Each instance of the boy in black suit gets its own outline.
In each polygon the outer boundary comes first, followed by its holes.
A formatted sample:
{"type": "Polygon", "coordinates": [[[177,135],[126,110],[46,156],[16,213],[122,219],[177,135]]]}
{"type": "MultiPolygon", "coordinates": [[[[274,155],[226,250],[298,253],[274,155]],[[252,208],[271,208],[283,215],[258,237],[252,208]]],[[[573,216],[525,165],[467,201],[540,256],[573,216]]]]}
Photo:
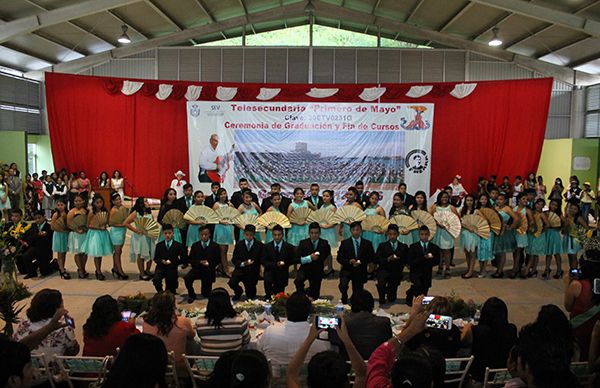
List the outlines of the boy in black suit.
{"type": "Polygon", "coordinates": [[[441,256],[439,247],[433,243],[429,241],[430,232],[427,226],[424,225],[419,228],[419,241],[411,245],[408,252],[408,263],[410,267],[410,280],[412,284],[410,288],[406,293],[406,301],[407,305],[412,306],[412,301],[414,297],[421,295],[427,295],[428,291],[432,284],[432,270],[434,266],[438,264],[441,256]]]}
{"type": "Polygon", "coordinates": [[[310,195],[305,198],[305,200],[314,205],[317,209],[321,208],[323,204],[323,200],[322,196],[319,195],[320,189],[318,184],[316,183],[312,183],[310,187],[310,195]]]}
{"type": "Polygon", "coordinates": [[[264,287],[267,301],[271,296],[284,291],[288,284],[289,272],[289,266],[295,262],[295,250],[293,246],[283,240],[283,228],[279,225],[275,225],[272,230],[273,240],[269,243],[265,245],[265,254],[262,263],[265,269],[264,274],[264,287]]]}
{"type": "Polygon", "coordinates": [[[269,196],[262,201],[261,206],[262,213],[266,213],[271,206],[273,206],[273,196],[279,196],[280,202],[278,208],[282,214],[287,214],[288,207],[291,205],[291,200],[281,194],[281,185],[278,183],[272,183],[271,186],[271,192],[269,196]]]}
{"type": "Polygon", "coordinates": [[[246,295],[249,299],[256,299],[256,286],[258,282],[260,269],[260,263],[264,255],[264,245],[259,241],[255,239],[256,226],[252,225],[246,225],[244,229],[244,238],[236,243],[232,258],[232,262],[235,267],[231,278],[228,282],[229,287],[234,291],[233,301],[239,301],[244,290],[238,283],[243,283],[245,289],[246,295]]]}
{"type": "MultiPolygon", "coordinates": [[[[236,210],[243,202],[243,195],[244,191],[249,190],[249,181],[245,178],[241,178],[239,181],[239,186],[240,190],[237,191],[232,194],[230,201],[236,210]]],[[[259,203],[258,198],[256,194],[250,191],[252,197],[252,201],[258,204],[259,203]]]]}
{"type": "MultiPolygon", "coordinates": [[[[193,188],[192,184],[186,183],[183,187],[184,195],[175,201],[176,208],[184,214],[194,205],[194,201],[193,188]]],[[[187,234],[188,224],[186,223],[184,227],[180,229],[182,241],[185,244],[187,240],[187,234]]]]}
{"type": "Polygon", "coordinates": [[[390,224],[387,230],[388,241],[379,245],[374,263],[378,264],[377,279],[377,288],[379,296],[379,303],[384,304],[388,302],[392,303],[396,301],[397,297],[397,290],[401,282],[404,268],[407,263],[408,246],[398,241],[399,230],[398,225],[390,224]]]}
{"type": "Polygon", "coordinates": [[[53,232],[42,211],[36,211],[34,214],[34,221],[24,240],[28,245],[23,254],[19,257],[20,265],[26,273],[25,279],[37,277],[39,269],[42,276],[47,276],[53,272],[50,264],[52,260],[52,242],[53,232]]]}
{"type": "Polygon", "coordinates": [[[404,206],[408,209],[412,208],[410,207],[414,205],[415,205],[415,201],[414,196],[411,195],[407,193],[407,187],[406,183],[403,182],[398,185],[398,192],[401,196],[404,206]]]}
{"type": "MultiPolygon", "coordinates": [[[[20,208],[10,209],[10,222],[5,224],[2,231],[7,233],[7,244],[16,248],[22,246],[21,240],[28,246],[31,242],[33,238],[37,233],[37,229],[32,225],[28,225],[22,221],[23,212],[20,208]],[[20,239],[11,236],[10,232],[19,227],[27,229],[23,234],[20,239]]],[[[23,253],[16,258],[16,266],[19,273],[24,275],[28,275],[28,268],[25,264],[23,258],[23,253]]],[[[27,249],[26,245],[24,248],[27,249]]]]}
{"type": "Polygon", "coordinates": [[[157,292],[163,292],[163,287],[162,282],[165,278],[166,289],[176,295],[178,284],[178,265],[187,263],[187,248],[182,244],[173,239],[173,226],[170,224],[163,224],[163,234],[164,240],[158,243],[155,250],[154,259],[156,264],[156,268],[153,279],[154,286],[157,292]]]}
{"type": "Polygon", "coordinates": [[[212,289],[212,284],[216,281],[215,268],[220,262],[220,246],[210,239],[211,235],[210,231],[207,225],[200,226],[200,240],[193,244],[189,254],[188,261],[191,265],[191,269],[184,277],[184,282],[188,292],[188,303],[192,303],[196,298],[196,294],[193,287],[194,280],[201,279],[201,295],[207,299],[212,289]]]}
{"type": "MultiPolygon", "coordinates": [[[[218,202],[218,198],[217,193],[218,191],[221,187],[220,183],[216,182],[212,182],[214,183],[211,183],[211,193],[205,197],[204,204],[206,206],[212,209],[213,208],[214,204],[218,202]]],[[[215,235],[214,234],[215,225],[213,224],[209,224],[208,227],[211,236],[215,235]]]]}
{"type": "Polygon", "coordinates": [[[301,264],[297,272],[296,278],[294,282],[297,292],[305,292],[304,286],[308,279],[309,285],[308,296],[315,300],[320,297],[320,290],[323,274],[324,260],[332,253],[328,241],[320,238],[320,227],[318,223],[314,222],[309,225],[309,238],[304,240],[300,241],[298,248],[298,258],[295,262],[301,264]]]}
{"type": "Polygon", "coordinates": [[[364,192],[364,182],[360,180],[355,183],[354,187],[355,187],[358,193],[358,195],[356,199],[356,202],[360,203],[363,209],[366,209],[369,205],[369,194],[364,192]]]}
{"type": "Polygon", "coordinates": [[[337,260],[341,265],[339,286],[338,287],[341,293],[341,299],[344,304],[348,304],[348,290],[350,281],[352,281],[352,289],[353,293],[363,289],[364,285],[367,281],[367,268],[368,264],[374,261],[374,251],[371,241],[361,238],[362,228],[360,222],[354,222],[350,224],[351,237],[342,241],[339,248],[337,256],[337,260]]]}

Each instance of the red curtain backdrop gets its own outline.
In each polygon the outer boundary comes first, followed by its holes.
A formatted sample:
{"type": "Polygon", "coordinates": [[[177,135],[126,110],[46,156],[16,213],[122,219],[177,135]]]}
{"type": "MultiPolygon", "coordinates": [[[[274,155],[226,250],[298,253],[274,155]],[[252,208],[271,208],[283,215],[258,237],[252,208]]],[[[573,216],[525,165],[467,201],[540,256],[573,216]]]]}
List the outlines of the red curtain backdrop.
{"type": "MultiPolygon", "coordinates": [[[[120,92],[124,79],[52,73],[46,73],[46,95],[52,151],[56,170],[64,167],[70,171],[83,170],[94,180],[103,170],[111,174],[114,169],[119,169],[129,182],[126,192],[130,195],[160,197],[173,178],[174,172],[180,169],[189,175],[186,106],[185,92],[188,85],[203,85],[200,100],[215,100],[216,86],[239,87],[234,101],[255,101],[261,87],[282,88],[281,93],[271,101],[297,101],[364,102],[358,96],[365,87],[376,86],[371,84],[346,84],[324,85],[291,84],[205,83],[176,81],[134,80],[144,82],[143,89],[130,97],[120,92]],[[333,87],[341,89],[335,96],[322,99],[313,99],[305,95],[313,87],[333,87]],[[161,102],[154,96],[160,83],[173,84],[174,90],[170,97],[161,102]]],[[[460,174],[468,191],[474,190],[479,176],[495,174],[500,178],[505,175],[524,175],[537,169],[544,137],[552,87],[552,78],[478,82],[473,93],[463,99],[457,99],[449,94],[456,83],[427,83],[435,86],[428,95],[415,99],[404,96],[411,86],[424,84],[381,84],[388,89],[379,101],[383,103],[435,103],[435,113],[431,165],[431,191],[449,184],[455,174],[460,174]]],[[[408,188],[412,192],[421,188],[408,188]]]]}

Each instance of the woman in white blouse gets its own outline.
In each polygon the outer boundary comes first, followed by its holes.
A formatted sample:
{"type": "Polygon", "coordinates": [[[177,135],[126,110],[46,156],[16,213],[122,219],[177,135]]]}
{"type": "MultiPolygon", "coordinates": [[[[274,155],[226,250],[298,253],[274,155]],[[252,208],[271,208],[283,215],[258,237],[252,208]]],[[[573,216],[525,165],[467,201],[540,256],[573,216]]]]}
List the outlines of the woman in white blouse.
{"type": "Polygon", "coordinates": [[[124,180],[119,170],[115,170],[111,179],[110,180],[110,186],[113,190],[119,194],[122,199],[124,199],[124,180]]]}

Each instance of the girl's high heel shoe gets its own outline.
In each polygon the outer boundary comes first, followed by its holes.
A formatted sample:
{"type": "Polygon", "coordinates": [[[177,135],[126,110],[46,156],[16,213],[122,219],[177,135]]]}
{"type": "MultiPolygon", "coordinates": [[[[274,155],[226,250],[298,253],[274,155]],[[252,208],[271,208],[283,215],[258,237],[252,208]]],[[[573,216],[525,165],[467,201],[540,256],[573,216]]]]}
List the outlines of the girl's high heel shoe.
{"type": "Polygon", "coordinates": [[[97,280],[103,281],[105,280],[105,276],[101,273],[103,272],[95,272],[95,276],[97,280]]]}
{"type": "Polygon", "coordinates": [[[558,270],[554,276],[553,274],[553,278],[556,279],[560,279],[562,278],[564,273],[563,270],[559,270],[559,272],[558,270]]]}
{"type": "Polygon", "coordinates": [[[139,275],[139,280],[146,281],[148,281],[152,279],[148,276],[144,274],[145,275],[139,275]]]}
{"type": "Polygon", "coordinates": [[[542,277],[544,280],[548,280],[550,276],[551,271],[548,269],[547,269],[543,272],[542,277]]]}
{"type": "Polygon", "coordinates": [[[535,278],[533,277],[537,278],[538,272],[537,270],[533,271],[530,271],[527,275],[528,278],[535,278]]]}
{"type": "Polygon", "coordinates": [[[66,270],[62,272],[59,271],[60,277],[63,279],[67,280],[71,279],[71,277],[69,273],[66,270]]]}
{"type": "Polygon", "coordinates": [[[114,268],[112,268],[111,271],[113,278],[117,278],[120,280],[127,280],[128,278],[129,277],[125,274],[119,272],[114,268]]]}

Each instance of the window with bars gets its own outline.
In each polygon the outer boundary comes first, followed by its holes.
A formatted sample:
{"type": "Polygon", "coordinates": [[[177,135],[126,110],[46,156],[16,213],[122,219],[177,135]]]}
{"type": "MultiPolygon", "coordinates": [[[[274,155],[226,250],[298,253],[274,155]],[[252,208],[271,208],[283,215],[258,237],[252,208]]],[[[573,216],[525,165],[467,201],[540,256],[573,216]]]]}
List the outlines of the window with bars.
{"type": "Polygon", "coordinates": [[[586,107],[585,126],[585,130],[584,134],[586,138],[595,138],[600,137],[600,84],[596,84],[598,85],[593,85],[586,88],[586,107]]]}

